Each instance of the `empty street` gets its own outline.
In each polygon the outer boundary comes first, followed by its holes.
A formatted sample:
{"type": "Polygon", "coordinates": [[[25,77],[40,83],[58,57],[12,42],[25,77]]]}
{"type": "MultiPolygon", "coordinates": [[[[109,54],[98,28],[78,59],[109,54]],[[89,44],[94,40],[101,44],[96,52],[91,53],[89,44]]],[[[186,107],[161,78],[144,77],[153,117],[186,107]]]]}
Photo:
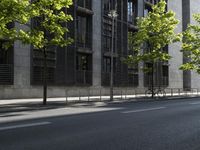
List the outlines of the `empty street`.
{"type": "Polygon", "coordinates": [[[53,109],[54,112],[63,111],[57,115],[51,115],[49,109],[40,111],[39,109],[26,117],[26,111],[19,112],[17,116],[11,116],[14,118],[20,116],[22,117],[18,120],[14,121],[5,121],[8,116],[1,114],[0,135],[0,150],[80,150],[200,150],[200,98],[193,98],[189,99],[158,101],[153,101],[114,103],[100,103],[96,105],[89,103],[86,105],[76,105],[53,109]],[[31,115],[35,113],[37,116],[37,112],[41,112],[39,119],[34,119],[31,115]],[[75,113],[70,113],[67,111],[72,111],[75,113]]]}

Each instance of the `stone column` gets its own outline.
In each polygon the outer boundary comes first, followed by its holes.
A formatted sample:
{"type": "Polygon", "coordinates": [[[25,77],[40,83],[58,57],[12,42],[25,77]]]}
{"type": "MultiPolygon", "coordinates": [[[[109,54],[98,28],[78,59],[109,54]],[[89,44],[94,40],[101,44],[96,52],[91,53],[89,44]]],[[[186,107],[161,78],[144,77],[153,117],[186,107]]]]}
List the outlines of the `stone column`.
{"type": "MultiPolygon", "coordinates": [[[[190,22],[191,24],[195,24],[198,23],[194,20],[193,15],[193,14],[200,13],[199,4],[200,4],[200,0],[190,0],[190,7],[189,5],[190,9],[189,7],[190,15],[190,22]]],[[[200,89],[200,75],[195,72],[196,71],[191,71],[191,88],[196,88],[200,89]]]]}
{"type": "Polygon", "coordinates": [[[93,86],[97,87],[101,86],[101,63],[102,59],[101,46],[102,45],[101,40],[101,34],[102,16],[102,1],[100,0],[93,0],[92,3],[92,9],[94,12],[93,19],[93,32],[92,39],[93,57],[93,86]]]}
{"type": "MultiPolygon", "coordinates": [[[[142,62],[138,64],[139,66],[139,73],[138,71],[139,79],[139,88],[144,88],[144,74],[143,70],[140,69],[144,67],[144,63],[142,62]]],[[[137,11],[138,17],[143,17],[144,13],[144,1],[140,0],[138,2],[138,13],[137,11]]]]}
{"type": "MultiPolygon", "coordinates": [[[[180,65],[183,63],[183,56],[181,52],[180,53],[181,47],[181,43],[179,42],[180,43],[176,43],[169,45],[169,55],[172,56],[172,59],[169,60],[169,87],[172,88],[183,88],[183,71],[179,70],[180,65]]],[[[182,0],[178,0],[174,1],[168,1],[168,10],[171,10],[175,12],[176,14],[176,18],[180,20],[180,24],[179,22],[177,29],[176,27],[176,33],[181,33],[182,31],[182,0]]]]}
{"type": "MultiPolygon", "coordinates": [[[[25,89],[30,87],[30,45],[25,45],[20,42],[21,41],[16,41],[14,44],[14,88],[21,89],[25,89]]],[[[19,24],[15,23],[15,25],[18,29],[19,28],[19,24]]],[[[27,27],[22,27],[25,28],[27,27]]]]}

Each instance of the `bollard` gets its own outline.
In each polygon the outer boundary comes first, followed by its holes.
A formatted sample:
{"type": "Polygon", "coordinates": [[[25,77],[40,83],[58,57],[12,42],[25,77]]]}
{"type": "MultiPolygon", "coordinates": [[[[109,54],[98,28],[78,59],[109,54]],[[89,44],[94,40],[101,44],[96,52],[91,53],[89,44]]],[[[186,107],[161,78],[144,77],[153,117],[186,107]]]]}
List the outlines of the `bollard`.
{"type": "Polygon", "coordinates": [[[90,88],[88,91],[88,103],[90,100],[90,88]]]}
{"type": "Polygon", "coordinates": [[[78,90],[79,94],[79,101],[81,101],[80,92],[80,90],[78,90]]]}
{"type": "Polygon", "coordinates": [[[137,97],[137,90],[136,89],[134,90],[135,100],[137,97]]]}
{"type": "Polygon", "coordinates": [[[180,97],[180,89],[178,89],[178,93],[180,97]]]}
{"type": "Polygon", "coordinates": [[[66,104],[68,104],[68,91],[67,89],[65,93],[66,99],[66,104]]]}
{"type": "Polygon", "coordinates": [[[123,91],[121,89],[121,100],[123,100],[123,91]]]}
{"type": "Polygon", "coordinates": [[[125,101],[127,98],[127,88],[125,91],[125,101]]]}
{"type": "Polygon", "coordinates": [[[171,89],[171,96],[173,96],[173,89],[171,89]]]}
{"type": "Polygon", "coordinates": [[[100,101],[102,101],[102,98],[101,93],[102,93],[100,88],[100,101]]]}

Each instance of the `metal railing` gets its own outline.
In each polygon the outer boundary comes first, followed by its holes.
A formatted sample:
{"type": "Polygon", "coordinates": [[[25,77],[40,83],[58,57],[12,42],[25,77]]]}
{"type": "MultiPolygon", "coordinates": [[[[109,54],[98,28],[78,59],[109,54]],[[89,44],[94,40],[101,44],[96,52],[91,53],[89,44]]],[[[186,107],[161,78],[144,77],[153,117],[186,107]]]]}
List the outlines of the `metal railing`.
{"type": "Polygon", "coordinates": [[[136,18],[136,15],[135,14],[131,15],[129,14],[127,17],[128,22],[134,25],[136,25],[136,20],[137,22],[136,18]]]}
{"type": "Polygon", "coordinates": [[[90,0],[77,0],[77,5],[84,8],[91,9],[92,7],[92,1],[90,0]]]}
{"type": "Polygon", "coordinates": [[[77,38],[77,46],[83,48],[92,48],[92,34],[90,33],[86,33],[84,34],[78,33],[77,38]]]}
{"type": "MultiPolygon", "coordinates": [[[[103,101],[110,100],[110,96],[109,89],[103,88],[85,88],[83,89],[70,89],[66,90],[66,102],[71,102],[90,101],[103,101]]],[[[143,100],[147,99],[147,96],[145,95],[145,91],[149,89],[137,89],[125,88],[127,89],[114,88],[113,91],[113,98],[116,100],[130,100],[143,99],[143,100]]],[[[163,97],[183,97],[199,96],[199,89],[195,88],[188,89],[176,88],[165,88],[167,89],[162,89],[164,90],[166,94],[161,97],[159,96],[155,96],[155,98],[159,98],[161,101],[163,97]]]]}
{"type": "Polygon", "coordinates": [[[76,73],[76,84],[81,85],[92,85],[92,71],[82,70],[77,70],[76,73]]]}
{"type": "Polygon", "coordinates": [[[3,85],[12,85],[13,83],[13,77],[14,79],[13,70],[13,64],[0,64],[0,84],[3,85]]]}
{"type": "MultiPolygon", "coordinates": [[[[110,72],[104,72],[100,75],[102,75],[102,85],[105,86],[109,86],[110,84],[110,72]]],[[[117,83],[117,77],[120,77],[120,74],[115,72],[114,71],[113,78],[113,84],[116,85],[117,83]]]]}

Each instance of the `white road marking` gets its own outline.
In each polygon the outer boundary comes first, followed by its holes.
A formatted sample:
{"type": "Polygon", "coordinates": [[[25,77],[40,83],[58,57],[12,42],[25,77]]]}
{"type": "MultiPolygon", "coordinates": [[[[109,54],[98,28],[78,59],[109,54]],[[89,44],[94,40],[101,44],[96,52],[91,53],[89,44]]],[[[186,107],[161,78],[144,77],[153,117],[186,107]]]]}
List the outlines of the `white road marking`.
{"type": "Polygon", "coordinates": [[[35,126],[40,126],[44,125],[51,124],[50,122],[37,122],[39,123],[34,123],[26,124],[16,125],[4,127],[0,127],[0,131],[7,130],[15,129],[20,128],[30,127],[35,126]]]}
{"type": "Polygon", "coordinates": [[[121,112],[125,114],[130,113],[134,113],[143,112],[156,110],[165,109],[167,107],[158,107],[154,108],[142,109],[134,110],[121,112]]]}
{"type": "Polygon", "coordinates": [[[200,102],[195,102],[191,103],[188,104],[193,105],[200,104],[200,102]]]}

